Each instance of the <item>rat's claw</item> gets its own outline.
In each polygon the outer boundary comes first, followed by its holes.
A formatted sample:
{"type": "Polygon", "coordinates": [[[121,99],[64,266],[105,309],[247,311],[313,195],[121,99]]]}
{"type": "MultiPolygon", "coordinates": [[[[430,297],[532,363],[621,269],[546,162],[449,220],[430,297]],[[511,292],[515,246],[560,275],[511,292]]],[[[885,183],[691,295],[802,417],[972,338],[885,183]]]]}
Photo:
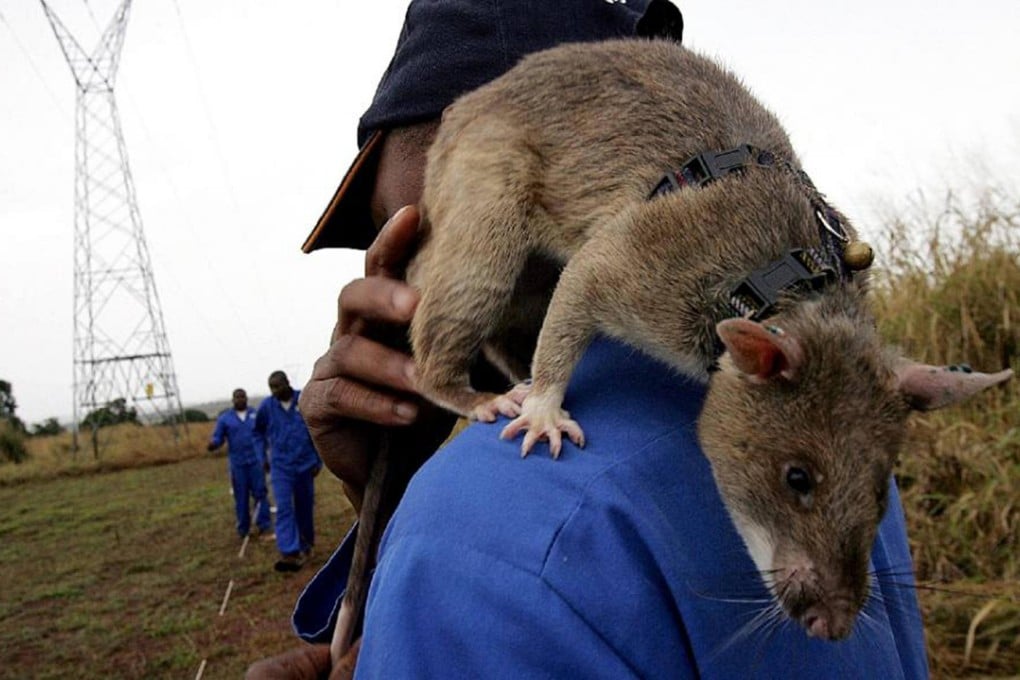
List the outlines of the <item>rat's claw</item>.
{"type": "Polygon", "coordinates": [[[470,411],[469,418],[473,420],[490,423],[495,421],[498,415],[502,415],[511,418],[515,418],[519,416],[521,412],[521,405],[508,394],[506,395],[496,395],[489,399],[478,404],[470,411]]]}
{"type": "Polygon", "coordinates": [[[500,435],[501,440],[512,439],[524,430],[525,434],[521,449],[521,456],[526,457],[538,441],[546,439],[549,443],[550,452],[554,460],[558,458],[562,451],[562,435],[566,434],[569,439],[579,447],[583,447],[585,442],[583,431],[577,422],[570,419],[567,412],[557,408],[554,413],[536,413],[531,415],[523,414],[516,418],[503,428],[500,435]]]}
{"type": "Polygon", "coordinates": [[[495,410],[489,402],[485,402],[476,406],[469,412],[468,416],[469,420],[490,423],[496,420],[495,410]]]}
{"type": "Polygon", "coordinates": [[[537,443],[541,438],[541,434],[532,430],[528,430],[525,435],[521,448],[521,457],[524,458],[529,454],[535,443],[537,443]]]}
{"type": "MultiPolygon", "coordinates": [[[[500,439],[505,440],[509,440],[514,438],[523,430],[527,430],[527,421],[521,417],[517,417],[504,427],[500,434],[500,439]]],[[[524,455],[526,455],[527,451],[523,451],[524,455]]]]}
{"type": "Polygon", "coordinates": [[[560,423],[560,429],[565,433],[572,442],[580,448],[583,448],[585,444],[585,439],[583,431],[577,422],[571,419],[566,419],[560,423]]]}
{"type": "Polygon", "coordinates": [[[495,415],[487,410],[483,411],[476,409],[472,414],[472,418],[480,422],[491,423],[495,421],[495,415]]]}
{"type": "Polygon", "coordinates": [[[562,438],[559,430],[554,428],[547,432],[550,450],[553,459],[558,459],[562,449],[562,438]]]}

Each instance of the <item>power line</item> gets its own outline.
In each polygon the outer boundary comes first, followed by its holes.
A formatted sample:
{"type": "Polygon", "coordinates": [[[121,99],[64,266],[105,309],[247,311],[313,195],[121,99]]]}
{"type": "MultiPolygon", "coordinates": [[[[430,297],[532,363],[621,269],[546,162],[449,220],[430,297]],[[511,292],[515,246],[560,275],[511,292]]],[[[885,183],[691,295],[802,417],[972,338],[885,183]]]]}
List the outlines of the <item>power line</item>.
{"type": "Polygon", "coordinates": [[[92,20],[93,24],[97,29],[101,35],[103,31],[92,9],[87,0],[82,0],[92,20]]]}
{"type": "Polygon", "coordinates": [[[55,93],[50,87],[46,79],[36,64],[30,53],[21,41],[13,27],[4,15],[0,10],[0,23],[4,24],[11,34],[14,43],[22,54],[54,104],[56,109],[63,118],[67,119],[71,119],[71,115],[64,107],[55,93]]]}
{"type": "Polygon", "coordinates": [[[229,198],[236,212],[239,208],[239,203],[234,192],[232,183],[230,179],[226,161],[219,143],[219,136],[204,89],[197,61],[186,27],[178,1],[174,0],[174,5],[180,26],[186,50],[195,80],[204,115],[212,133],[213,146],[217,157],[221,173],[228,191],[229,198]]]}
{"type": "MultiPolygon", "coordinates": [[[[217,157],[219,167],[233,211],[235,215],[241,214],[241,208],[231,181],[225,156],[220,145],[218,132],[204,88],[197,59],[189,37],[183,15],[178,0],[173,0],[181,31],[204,114],[211,133],[213,149],[217,157]]],[[[278,346],[284,346],[284,341],[277,324],[269,324],[278,346]]],[[[262,299],[267,297],[262,281],[259,277],[255,277],[254,282],[262,299]]]]}

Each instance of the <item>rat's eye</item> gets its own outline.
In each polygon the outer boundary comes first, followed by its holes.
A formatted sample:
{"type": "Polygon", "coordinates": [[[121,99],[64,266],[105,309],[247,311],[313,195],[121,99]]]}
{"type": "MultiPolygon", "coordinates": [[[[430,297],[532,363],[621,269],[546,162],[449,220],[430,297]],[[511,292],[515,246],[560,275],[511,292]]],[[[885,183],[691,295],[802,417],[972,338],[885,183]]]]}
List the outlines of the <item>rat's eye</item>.
{"type": "Polygon", "coordinates": [[[808,471],[801,467],[791,466],[786,472],[785,482],[796,493],[803,496],[810,494],[813,490],[815,485],[813,478],[808,471]]]}

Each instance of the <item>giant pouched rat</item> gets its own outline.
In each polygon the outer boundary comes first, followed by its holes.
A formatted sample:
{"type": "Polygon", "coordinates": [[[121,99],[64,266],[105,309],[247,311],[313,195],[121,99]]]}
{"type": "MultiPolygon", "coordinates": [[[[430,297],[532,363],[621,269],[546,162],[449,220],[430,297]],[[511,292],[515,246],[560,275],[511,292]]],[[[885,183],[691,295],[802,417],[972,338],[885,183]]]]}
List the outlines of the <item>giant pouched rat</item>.
{"type": "Polygon", "coordinates": [[[855,232],[810,184],[779,122],[730,73],[712,61],[670,41],[630,39],[563,46],[529,56],[502,77],[463,97],[447,109],[429,153],[422,207],[424,238],[407,278],[422,294],[410,331],[421,393],[435,402],[470,418],[491,421],[500,413],[514,418],[502,436],[525,432],[522,453],[547,438],[554,456],[559,454],[562,434],[583,445],[583,431],[561,406],[569,376],[586,345],[596,332],[619,338],[710,386],[699,422],[699,438],[733,522],[776,599],[811,635],[833,640],[847,636],[868,593],[867,558],[886,503],[887,485],[911,409],[937,408],[1009,378],[1010,370],[990,375],[918,365],[882,345],[865,299],[867,257],[850,250],[855,232]],[[531,368],[532,382],[505,395],[473,391],[467,371],[480,351],[519,381],[528,367],[508,349],[507,333],[542,319],[542,306],[525,306],[512,294],[530,257],[550,257],[564,266],[543,321],[531,368]]]}

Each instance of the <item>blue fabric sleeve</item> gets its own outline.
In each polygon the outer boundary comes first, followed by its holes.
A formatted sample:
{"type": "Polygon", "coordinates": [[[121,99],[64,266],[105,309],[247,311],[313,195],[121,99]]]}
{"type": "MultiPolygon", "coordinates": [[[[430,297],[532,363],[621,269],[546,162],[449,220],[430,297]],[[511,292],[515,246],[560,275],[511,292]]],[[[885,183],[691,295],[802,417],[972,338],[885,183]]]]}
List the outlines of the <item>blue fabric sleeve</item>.
{"type": "Polygon", "coordinates": [[[221,414],[217,419],[213,434],[212,435],[210,441],[213,444],[214,448],[218,448],[223,444],[225,432],[224,414],[221,414]]]}
{"type": "Polygon", "coordinates": [[[256,412],[256,416],[254,427],[254,431],[260,435],[266,437],[268,422],[268,411],[271,398],[265,398],[260,404],[256,412]]]}
{"type": "Polygon", "coordinates": [[[251,410],[248,417],[253,419],[252,428],[252,433],[253,445],[260,464],[264,464],[268,462],[268,452],[267,439],[265,435],[257,429],[257,413],[253,410],[251,410]]]}
{"type": "Polygon", "coordinates": [[[299,637],[307,642],[314,643],[329,643],[332,639],[341,601],[345,591],[357,534],[357,523],[346,534],[340,545],[300,594],[292,619],[292,626],[299,637]]]}

